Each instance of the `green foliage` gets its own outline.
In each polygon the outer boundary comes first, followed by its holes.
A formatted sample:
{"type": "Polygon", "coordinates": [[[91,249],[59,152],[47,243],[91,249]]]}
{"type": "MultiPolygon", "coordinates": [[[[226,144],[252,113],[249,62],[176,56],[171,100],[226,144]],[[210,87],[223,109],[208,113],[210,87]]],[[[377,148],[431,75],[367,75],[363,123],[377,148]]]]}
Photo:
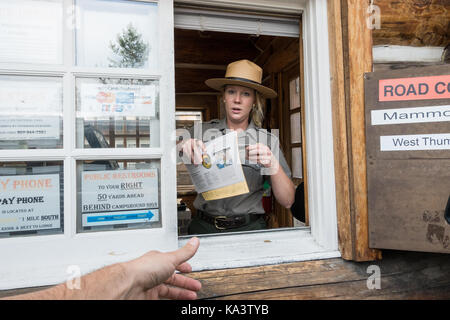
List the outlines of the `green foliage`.
{"type": "Polygon", "coordinates": [[[110,47],[114,54],[119,57],[120,60],[115,60],[108,58],[110,62],[110,67],[133,68],[137,68],[142,67],[145,63],[147,59],[149,51],[149,45],[145,43],[142,39],[142,35],[135,29],[131,23],[121,32],[123,33],[117,35],[116,43],[110,42],[110,47]]]}

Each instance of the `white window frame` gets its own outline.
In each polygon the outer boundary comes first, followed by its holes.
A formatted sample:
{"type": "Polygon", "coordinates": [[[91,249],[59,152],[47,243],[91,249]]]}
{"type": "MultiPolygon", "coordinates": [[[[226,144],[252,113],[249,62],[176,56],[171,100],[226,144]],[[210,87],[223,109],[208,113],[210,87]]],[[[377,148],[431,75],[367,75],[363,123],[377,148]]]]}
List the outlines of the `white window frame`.
{"type": "MultiPolygon", "coordinates": [[[[64,234],[60,235],[0,239],[0,290],[56,284],[66,281],[72,274],[67,273],[69,265],[77,265],[83,274],[108,264],[131,259],[151,249],[166,251],[183,245],[189,237],[177,237],[175,143],[175,135],[160,135],[160,148],[127,150],[88,150],[75,148],[75,77],[92,75],[154,77],[154,73],[140,70],[132,71],[115,70],[72,67],[74,38],[69,29],[65,33],[65,64],[60,67],[12,65],[0,64],[0,74],[15,75],[44,75],[63,76],[64,96],[64,150],[0,150],[0,161],[60,160],[64,162],[64,189],[65,217],[64,234]],[[161,194],[162,228],[76,234],[76,161],[94,159],[98,157],[107,157],[113,159],[161,159],[161,194]]],[[[303,15],[303,26],[305,77],[305,109],[309,215],[311,227],[304,227],[219,235],[202,236],[200,250],[191,262],[195,270],[241,267],[337,257],[341,256],[338,250],[331,102],[330,80],[326,0],[283,0],[277,1],[255,0],[243,3],[237,0],[178,0],[177,3],[191,3],[272,13],[303,15]]],[[[175,124],[173,8],[173,0],[163,0],[159,2],[160,56],[160,126],[166,132],[175,132],[175,124]]],[[[64,14],[70,12],[72,0],[64,0],[64,14]]]]}
{"type": "MultiPolygon", "coordinates": [[[[308,203],[310,227],[301,227],[260,231],[200,236],[201,245],[198,252],[191,261],[194,271],[216,269],[242,267],[329,258],[341,256],[338,247],[336,202],[331,97],[331,86],[328,35],[327,0],[309,0],[295,1],[291,0],[273,1],[256,0],[243,2],[232,0],[175,0],[176,4],[199,4],[220,9],[227,8],[273,13],[291,14],[295,16],[302,15],[304,48],[305,110],[305,122],[308,187],[308,203]]],[[[188,28],[187,19],[178,19],[175,15],[175,26],[188,28]]],[[[207,19],[202,25],[203,29],[214,28],[214,19],[207,19]]],[[[240,27],[235,25],[229,31],[250,28],[244,21],[240,27]]],[[[190,236],[184,236],[179,238],[179,246],[185,245],[190,236]]],[[[192,19],[191,28],[198,28],[199,23],[192,19]]],[[[222,21],[218,19],[222,26],[222,31],[228,31],[222,21]]],[[[238,23],[239,19],[234,19],[234,23],[238,23]]]]}
{"type": "MultiPolygon", "coordinates": [[[[0,150],[0,161],[62,161],[64,165],[64,234],[5,238],[0,239],[0,290],[57,284],[66,281],[72,275],[69,266],[75,265],[82,275],[106,265],[135,258],[150,250],[170,251],[177,248],[177,226],[175,144],[175,135],[163,134],[163,132],[175,132],[175,119],[173,5],[173,0],[138,0],[146,2],[158,3],[159,29],[159,65],[157,70],[106,69],[74,66],[75,56],[75,33],[64,25],[63,48],[63,64],[58,66],[0,63],[0,75],[57,76],[62,78],[63,88],[63,104],[64,148],[56,150],[0,150]],[[119,159],[155,159],[160,160],[161,201],[160,205],[162,228],[82,233],[76,233],[76,162],[80,160],[92,160],[100,158],[119,159]],[[124,149],[77,149],[75,125],[76,118],[75,95],[75,81],[77,77],[130,77],[159,80],[160,104],[159,108],[160,118],[160,144],[160,148],[124,149]]],[[[63,4],[63,24],[72,23],[73,4],[72,0],[61,0],[63,4]]]]}

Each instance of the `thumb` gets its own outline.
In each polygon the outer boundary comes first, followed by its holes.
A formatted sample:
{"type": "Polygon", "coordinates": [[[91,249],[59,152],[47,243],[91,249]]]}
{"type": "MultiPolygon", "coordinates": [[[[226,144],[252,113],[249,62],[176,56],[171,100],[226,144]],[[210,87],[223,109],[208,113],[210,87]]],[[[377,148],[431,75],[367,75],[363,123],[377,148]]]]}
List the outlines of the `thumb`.
{"type": "Polygon", "coordinates": [[[172,252],[172,256],[174,257],[174,265],[177,266],[187,261],[194,256],[197,251],[199,247],[200,243],[199,239],[197,237],[193,237],[181,248],[177,250],[172,252]]]}

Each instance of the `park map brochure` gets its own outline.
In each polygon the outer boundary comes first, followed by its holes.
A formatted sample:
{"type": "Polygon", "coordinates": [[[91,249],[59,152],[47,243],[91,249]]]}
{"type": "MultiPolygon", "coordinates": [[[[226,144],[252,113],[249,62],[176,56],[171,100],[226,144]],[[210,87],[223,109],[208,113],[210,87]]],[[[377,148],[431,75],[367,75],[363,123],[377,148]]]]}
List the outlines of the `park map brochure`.
{"type": "Polygon", "coordinates": [[[239,155],[237,132],[234,131],[225,135],[216,138],[206,143],[205,142],[206,151],[202,156],[202,164],[196,165],[188,165],[187,168],[197,192],[202,194],[203,198],[207,201],[221,199],[244,194],[249,192],[248,186],[243,172],[239,155]]]}

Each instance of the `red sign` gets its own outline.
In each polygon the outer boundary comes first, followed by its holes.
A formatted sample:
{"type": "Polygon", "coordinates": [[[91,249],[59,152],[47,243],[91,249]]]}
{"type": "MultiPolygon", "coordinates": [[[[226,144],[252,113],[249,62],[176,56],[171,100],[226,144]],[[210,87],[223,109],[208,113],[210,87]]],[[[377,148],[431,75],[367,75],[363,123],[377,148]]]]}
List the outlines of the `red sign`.
{"type": "Polygon", "coordinates": [[[388,79],[379,80],[379,101],[399,101],[418,100],[441,99],[450,99],[450,75],[442,75],[440,76],[432,76],[408,78],[388,79]]]}

